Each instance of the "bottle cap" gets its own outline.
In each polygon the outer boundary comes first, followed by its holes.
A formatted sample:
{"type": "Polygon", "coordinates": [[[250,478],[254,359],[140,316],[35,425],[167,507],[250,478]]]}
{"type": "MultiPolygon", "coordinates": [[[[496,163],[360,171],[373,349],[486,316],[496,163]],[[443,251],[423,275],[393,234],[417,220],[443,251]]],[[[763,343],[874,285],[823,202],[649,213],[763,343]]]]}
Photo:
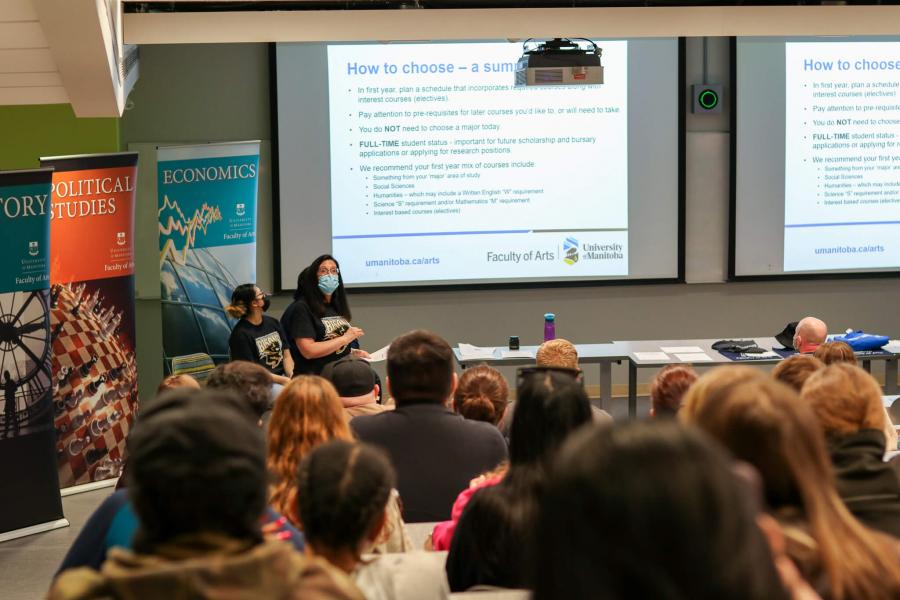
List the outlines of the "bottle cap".
{"type": "Polygon", "coordinates": [[[553,313],[544,313],[546,314],[544,316],[545,320],[551,321],[555,320],[555,314],[553,313]]]}

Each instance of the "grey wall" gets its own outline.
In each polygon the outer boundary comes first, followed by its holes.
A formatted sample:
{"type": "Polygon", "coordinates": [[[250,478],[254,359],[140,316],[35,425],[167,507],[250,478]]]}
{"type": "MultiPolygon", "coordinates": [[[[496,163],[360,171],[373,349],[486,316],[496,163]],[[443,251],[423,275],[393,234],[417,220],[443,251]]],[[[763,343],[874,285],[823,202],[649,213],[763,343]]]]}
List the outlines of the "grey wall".
{"type": "MultiPolygon", "coordinates": [[[[895,279],[839,281],[724,283],[727,252],[729,118],[727,106],[722,115],[687,115],[686,158],[687,202],[687,274],[690,284],[655,286],[607,286],[590,288],[353,294],[354,322],[367,332],[362,342],[367,349],[379,349],[397,334],[419,326],[436,330],[452,343],[460,341],[483,345],[500,345],[510,335],[519,335],[526,344],[540,342],[543,312],[552,311],[558,314],[558,334],[578,343],[625,339],[664,339],[774,335],[789,321],[812,313],[824,318],[835,332],[851,326],[900,335],[900,317],[890,307],[900,285],[895,279]]],[[[124,146],[135,143],[270,139],[267,48],[260,44],[234,45],[142,46],[141,77],[131,97],[132,107],[126,112],[121,129],[124,146]]],[[[158,290],[139,289],[138,350],[142,367],[142,392],[152,391],[161,373],[157,358],[161,355],[158,290]]],[[[270,289],[273,283],[271,197],[265,183],[260,191],[259,283],[270,289]]],[[[728,95],[728,40],[712,39],[709,44],[709,80],[724,83],[728,95]]],[[[701,82],[702,55],[700,39],[687,41],[687,82],[701,82]]],[[[156,245],[147,241],[138,248],[138,279],[151,276],[141,270],[158,268],[156,245]]],[[[156,231],[151,212],[139,213],[138,230],[156,231]]],[[[142,186],[138,202],[155,207],[156,196],[142,186]]],[[[286,297],[273,301],[273,313],[278,315],[290,299],[286,297]]],[[[613,371],[616,384],[628,381],[624,368],[613,371]]],[[[142,163],[145,175],[154,166],[142,163]]]]}

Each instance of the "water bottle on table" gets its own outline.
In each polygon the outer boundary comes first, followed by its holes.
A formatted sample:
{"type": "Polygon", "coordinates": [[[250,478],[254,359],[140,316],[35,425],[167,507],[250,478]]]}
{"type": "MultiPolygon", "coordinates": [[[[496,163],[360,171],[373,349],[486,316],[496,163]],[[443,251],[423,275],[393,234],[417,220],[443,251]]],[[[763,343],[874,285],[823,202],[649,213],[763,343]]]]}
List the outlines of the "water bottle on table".
{"type": "Polygon", "coordinates": [[[545,342],[556,338],[555,323],[555,313],[546,313],[544,316],[544,340],[545,342]]]}

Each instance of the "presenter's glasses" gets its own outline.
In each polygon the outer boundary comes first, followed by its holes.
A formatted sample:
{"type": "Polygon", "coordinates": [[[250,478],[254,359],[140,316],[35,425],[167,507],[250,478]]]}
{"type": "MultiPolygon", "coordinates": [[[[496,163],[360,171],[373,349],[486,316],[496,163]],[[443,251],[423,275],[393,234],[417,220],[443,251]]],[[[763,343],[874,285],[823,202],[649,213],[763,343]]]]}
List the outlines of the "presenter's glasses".
{"type": "Polygon", "coordinates": [[[317,276],[333,275],[337,275],[341,272],[339,268],[326,269],[328,268],[320,268],[317,272],[317,276]]]}

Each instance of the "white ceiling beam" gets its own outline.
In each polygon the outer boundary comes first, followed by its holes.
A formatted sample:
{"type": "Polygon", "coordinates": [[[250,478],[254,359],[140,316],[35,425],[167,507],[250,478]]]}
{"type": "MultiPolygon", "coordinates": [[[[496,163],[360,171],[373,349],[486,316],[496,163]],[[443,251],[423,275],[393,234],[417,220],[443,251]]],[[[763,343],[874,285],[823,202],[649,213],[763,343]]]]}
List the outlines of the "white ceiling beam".
{"type": "Polygon", "coordinates": [[[53,73],[58,72],[51,51],[47,47],[42,49],[0,49],[0,73],[44,73],[49,72],[53,73]]]}
{"type": "Polygon", "coordinates": [[[474,9],[266,11],[148,13],[125,13],[124,18],[124,41],[131,44],[336,41],[542,38],[562,36],[625,37],[720,36],[897,35],[900,19],[900,6],[852,6],[740,6],[596,8],[474,9]]]}
{"type": "Polygon", "coordinates": [[[0,22],[0,49],[13,49],[17,48],[24,49],[47,48],[48,44],[42,29],[40,23],[36,21],[30,22],[0,22]]]}
{"type": "Polygon", "coordinates": [[[112,50],[114,42],[106,6],[106,0],[34,0],[39,19],[72,107],[77,117],[107,117],[120,116],[124,103],[112,50]]]}

